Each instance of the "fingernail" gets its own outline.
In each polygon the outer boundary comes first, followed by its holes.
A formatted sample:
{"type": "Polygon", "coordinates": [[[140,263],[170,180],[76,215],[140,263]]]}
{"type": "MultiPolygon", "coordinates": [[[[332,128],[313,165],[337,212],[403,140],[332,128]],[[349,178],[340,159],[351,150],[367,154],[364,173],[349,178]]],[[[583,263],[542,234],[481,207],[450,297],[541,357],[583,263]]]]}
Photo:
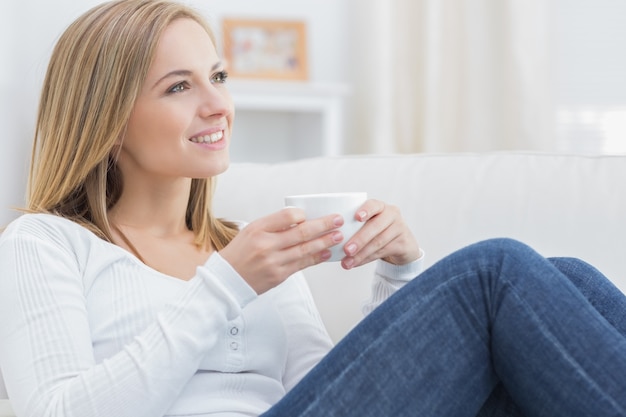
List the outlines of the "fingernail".
{"type": "Polygon", "coordinates": [[[353,255],[357,249],[356,244],[352,243],[345,247],[345,249],[349,255],[353,255]]]}
{"type": "Polygon", "coordinates": [[[336,216],[333,220],[333,222],[334,226],[339,227],[343,225],[344,221],[342,216],[336,216]]]}
{"type": "Polygon", "coordinates": [[[331,258],[332,254],[330,250],[323,250],[325,251],[321,252],[321,257],[322,261],[325,261],[331,258]]]}
{"type": "Polygon", "coordinates": [[[365,211],[359,211],[357,214],[359,220],[364,220],[367,216],[367,212],[365,211]]]}
{"type": "Polygon", "coordinates": [[[343,235],[341,232],[337,231],[338,232],[334,232],[332,236],[332,240],[335,242],[341,242],[343,239],[343,235]]]}
{"type": "Polygon", "coordinates": [[[352,268],[352,267],[354,264],[354,259],[352,258],[346,258],[343,260],[343,264],[346,269],[352,268]]]}

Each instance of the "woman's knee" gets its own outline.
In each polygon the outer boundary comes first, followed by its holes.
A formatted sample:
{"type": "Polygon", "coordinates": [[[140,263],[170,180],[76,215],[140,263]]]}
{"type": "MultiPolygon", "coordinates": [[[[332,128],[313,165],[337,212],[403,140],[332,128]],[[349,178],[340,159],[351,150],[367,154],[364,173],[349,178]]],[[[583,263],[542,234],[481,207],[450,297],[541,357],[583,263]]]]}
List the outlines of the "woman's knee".
{"type": "Polygon", "coordinates": [[[511,238],[493,238],[480,241],[467,247],[475,253],[477,257],[493,257],[522,256],[524,257],[538,254],[530,246],[518,240],[511,238]]]}
{"type": "Polygon", "coordinates": [[[487,277],[492,276],[499,277],[505,269],[525,267],[531,261],[537,262],[538,261],[545,262],[531,247],[517,240],[509,238],[490,238],[467,246],[446,257],[444,261],[445,268],[441,271],[447,277],[461,275],[473,275],[483,277],[487,277]]]}
{"type": "Polygon", "coordinates": [[[558,269],[564,274],[569,276],[573,275],[580,276],[588,276],[592,275],[601,274],[595,267],[588,263],[580,259],[572,257],[551,257],[547,259],[558,269]]]}
{"type": "Polygon", "coordinates": [[[592,265],[578,258],[558,257],[547,258],[561,273],[565,276],[582,292],[586,295],[594,293],[609,293],[615,290],[614,284],[597,269],[592,265]]]}

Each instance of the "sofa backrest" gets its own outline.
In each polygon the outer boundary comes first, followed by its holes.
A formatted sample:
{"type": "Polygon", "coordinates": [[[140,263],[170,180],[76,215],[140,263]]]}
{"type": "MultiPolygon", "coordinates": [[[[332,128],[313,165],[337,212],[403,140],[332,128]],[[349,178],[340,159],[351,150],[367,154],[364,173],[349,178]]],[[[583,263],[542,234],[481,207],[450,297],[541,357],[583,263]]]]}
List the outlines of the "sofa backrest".
{"type": "MultiPolygon", "coordinates": [[[[546,256],[576,256],[594,264],[624,290],[626,286],[626,194],[622,180],[626,179],[626,156],[582,156],[503,152],[503,153],[337,157],[309,159],[275,164],[234,163],[218,180],[214,206],[218,216],[249,221],[280,209],[285,195],[291,194],[344,191],[365,191],[372,197],[399,206],[427,255],[428,265],[462,246],[491,237],[510,237],[526,242],[546,256]]],[[[308,268],[305,273],[331,335],[336,339],[361,318],[360,305],[352,299],[364,299],[369,291],[370,265],[346,273],[336,262],[308,268]]]]}

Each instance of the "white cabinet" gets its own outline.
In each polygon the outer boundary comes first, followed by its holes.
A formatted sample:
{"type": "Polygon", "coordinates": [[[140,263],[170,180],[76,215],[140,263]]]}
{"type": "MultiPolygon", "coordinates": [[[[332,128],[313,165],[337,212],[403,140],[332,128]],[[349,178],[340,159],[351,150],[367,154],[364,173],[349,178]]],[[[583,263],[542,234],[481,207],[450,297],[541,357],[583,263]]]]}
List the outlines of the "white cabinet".
{"type": "Polygon", "coordinates": [[[340,155],[343,151],[343,100],[349,89],[343,84],[323,84],[292,82],[229,81],[228,86],[234,101],[236,112],[231,148],[231,160],[237,162],[276,162],[311,157],[340,155]]]}

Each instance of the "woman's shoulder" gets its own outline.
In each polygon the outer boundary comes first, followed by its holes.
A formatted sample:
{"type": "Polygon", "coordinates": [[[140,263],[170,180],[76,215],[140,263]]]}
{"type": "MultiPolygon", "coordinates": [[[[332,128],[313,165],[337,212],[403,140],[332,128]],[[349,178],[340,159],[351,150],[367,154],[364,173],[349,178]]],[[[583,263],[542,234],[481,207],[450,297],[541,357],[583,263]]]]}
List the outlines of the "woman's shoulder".
{"type": "Polygon", "coordinates": [[[27,213],[20,216],[11,222],[2,233],[0,236],[0,241],[8,239],[31,238],[39,239],[48,241],[71,240],[86,241],[99,238],[86,228],[72,220],[57,215],[44,213],[27,213]]]}

